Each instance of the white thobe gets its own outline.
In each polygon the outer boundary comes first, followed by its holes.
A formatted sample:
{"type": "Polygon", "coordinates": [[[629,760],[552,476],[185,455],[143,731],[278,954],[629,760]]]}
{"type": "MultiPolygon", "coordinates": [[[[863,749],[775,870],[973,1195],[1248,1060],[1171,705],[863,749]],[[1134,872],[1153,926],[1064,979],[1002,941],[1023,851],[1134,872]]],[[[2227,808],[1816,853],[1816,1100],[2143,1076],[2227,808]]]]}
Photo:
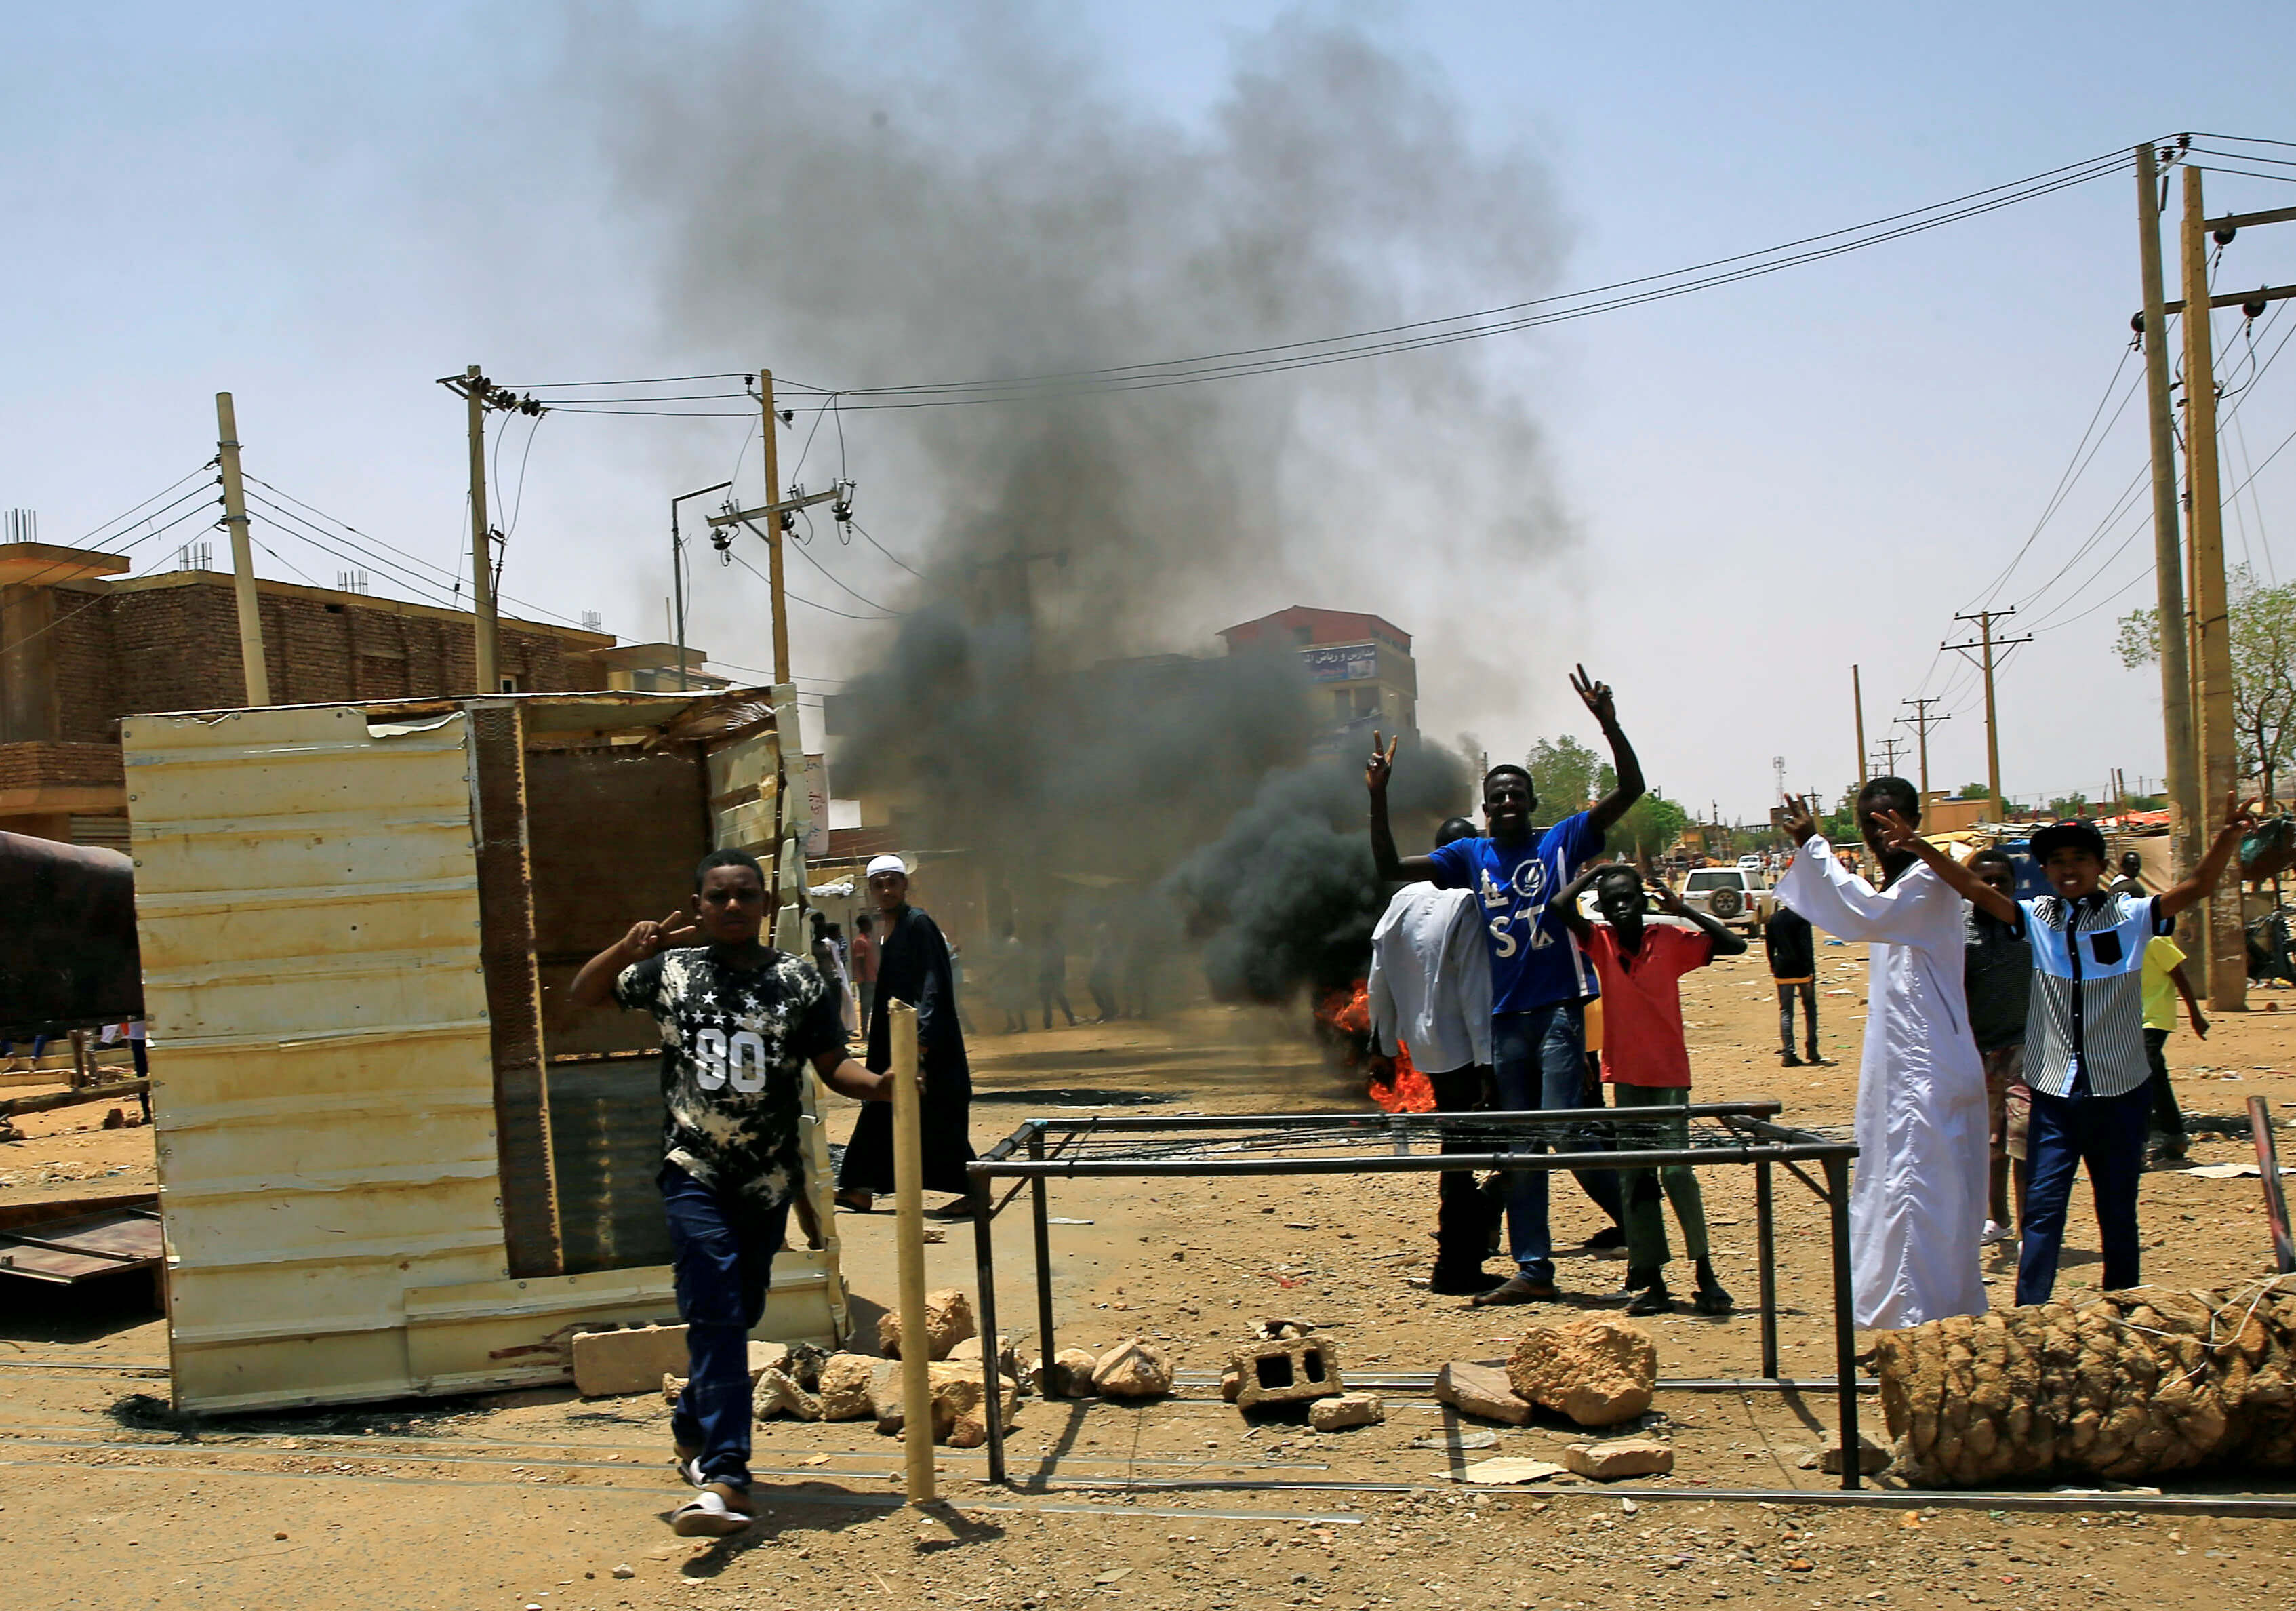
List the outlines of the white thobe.
{"type": "Polygon", "coordinates": [[[1964,901],[1926,866],[1916,866],[1881,892],[1841,865],[1823,836],[1813,836],[1776,889],[1778,900],[1838,939],[1870,944],[1868,1007],[1856,1113],[1857,1159],[1849,1209],[1855,1319],[1860,1327],[1896,1328],[1988,1309],[1979,1256],[1988,1189],[1988,1104],[1982,1067],[1970,1028],[1964,990],[1964,901]]]}
{"type": "Polygon", "coordinates": [[[1413,1064],[1426,1073],[1492,1064],[1492,989],[1487,942],[1476,896],[1469,890],[1443,889],[1421,881],[1398,889],[1375,927],[1366,992],[1372,1027],[1381,1051],[1392,1057],[1399,1038],[1409,1048],[1413,1064]]]}

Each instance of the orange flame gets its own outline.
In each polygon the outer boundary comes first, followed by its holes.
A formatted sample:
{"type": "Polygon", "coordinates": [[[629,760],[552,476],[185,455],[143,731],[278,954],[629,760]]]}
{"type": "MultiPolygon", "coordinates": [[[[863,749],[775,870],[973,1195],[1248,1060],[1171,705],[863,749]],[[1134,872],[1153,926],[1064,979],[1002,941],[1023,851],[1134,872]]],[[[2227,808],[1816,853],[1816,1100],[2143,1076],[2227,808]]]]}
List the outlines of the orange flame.
{"type": "Polygon", "coordinates": [[[1316,1018],[1327,1031],[1326,1041],[1336,1045],[1344,1064],[1350,1068],[1367,1067],[1366,1093],[1382,1111],[1416,1113],[1432,1112],[1436,1106],[1431,1082],[1412,1063],[1406,1045],[1398,1041],[1398,1054],[1390,1061],[1374,1053],[1366,982],[1359,980],[1349,989],[1327,991],[1316,1010],[1316,1018]]]}

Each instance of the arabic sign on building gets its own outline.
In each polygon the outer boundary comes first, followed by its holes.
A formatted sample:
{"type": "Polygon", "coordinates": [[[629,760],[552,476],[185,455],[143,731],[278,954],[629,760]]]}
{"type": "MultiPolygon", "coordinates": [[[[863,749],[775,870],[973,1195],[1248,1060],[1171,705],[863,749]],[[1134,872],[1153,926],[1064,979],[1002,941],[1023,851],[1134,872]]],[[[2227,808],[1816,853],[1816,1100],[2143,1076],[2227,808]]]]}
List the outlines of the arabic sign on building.
{"type": "Polygon", "coordinates": [[[1378,650],[1374,645],[1363,645],[1305,648],[1299,651],[1313,681],[1319,683],[1374,679],[1378,674],[1378,650]]]}

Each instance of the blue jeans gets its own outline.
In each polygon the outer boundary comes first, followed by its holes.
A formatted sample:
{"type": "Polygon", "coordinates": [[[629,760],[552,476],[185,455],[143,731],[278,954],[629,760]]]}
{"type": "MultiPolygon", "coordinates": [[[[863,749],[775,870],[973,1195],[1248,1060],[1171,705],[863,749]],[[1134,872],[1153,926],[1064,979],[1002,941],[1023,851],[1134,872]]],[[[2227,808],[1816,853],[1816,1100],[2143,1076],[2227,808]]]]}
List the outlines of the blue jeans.
{"type": "Polygon", "coordinates": [[[2089,1096],[2079,1085],[2070,1097],[2032,1091],[2028,1136],[2030,1181],[2024,1205],[2015,1302],[2021,1306],[2048,1302],[2056,1277],[2073,1178],[2083,1162],[2087,1165],[2103,1254],[2103,1281],[2106,1290],[2119,1290],[2139,1284],[2141,1260],[2137,1205],[2154,1093],[2149,1081],[2133,1091],[2110,1098],[2089,1096]]]}
{"type": "Polygon", "coordinates": [[[763,1316],[773,1257],[782,1245],[789,1206],[767,1209],[707,1188],[675,1163],[665,1163],[658,1177],[673,1245],[675,1286],[679,1312],[688,1329],[689,1381],[673,1414],[673,1435],[680,1445],[701,1448],[700,1467],[704,1479],[746,1492],[750,1483],[752,1410],[747,1353],[748,1335],[763,1316]]]}
{"type": "MultiPolygon", "coordinates": [[[[1493,1015],[1493,1044],[1498,1108],[1510,1111],[1582,1107],[1586,1077],[1583,1008],[1576,999],[1493,1015]]],[[[1548,1216],[1548,1171],[1526,1171],[1509,1176],[1506,1202],[1509,1250],[1524,1278],[1539,1283],[1552,1282],[1554,1274],[1548,1216]]],[[[1614,1170],[1575,1171],[1584,1190],[1616,1221],[1620,1204],[1619,1180],[1614,1170]]],[[[1567,1133],[1555,1151],[1602,1150],[1608,1146],[1598,1127],[1588,1127],[1567,1133]]],[[[1528,1145],[1523,1150],[1547,1151],[1544,1142],[1528,1145]]]]}

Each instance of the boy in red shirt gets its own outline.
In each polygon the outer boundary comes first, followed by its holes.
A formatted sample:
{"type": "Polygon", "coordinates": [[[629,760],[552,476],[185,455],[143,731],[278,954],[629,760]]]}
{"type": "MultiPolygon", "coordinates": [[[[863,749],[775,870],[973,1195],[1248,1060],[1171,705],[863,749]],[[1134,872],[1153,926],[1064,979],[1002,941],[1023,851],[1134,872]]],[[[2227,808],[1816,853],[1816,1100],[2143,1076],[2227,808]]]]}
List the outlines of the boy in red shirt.
{"type": "MultiPolygon", "coordinates": [[[[1711,917],[1691,909],[1660,879],[1649,879],[1662,911],[1695,925],[1647,925],[1644,875],[1630,867],[1617,863],[1592,866],[1556,899],[1560,914],[1595,969],[1604,1006],[1603,1075],[1619,1109],[1686,1107],[1692,1081],[1678,990],[1681,975],[1719,957],[1743,954],[1747,943],[1711,917]],[[1579,911],[1579,897],[1591,884],[1603,923],[1590,923],[1579,911]]],[[[1700,1314],[1727,1314],[1734,1304],[1712,1271],[1701,1189],[1693,1166],[1622,1171],[1628,1266],[1625,1286],[1628,1315],[1654,1315],[1674,1308],[1662,1272],[1669,1258],[1660,1195],[1671,1200],[1698,1282],[1691,1307],[1700,1314]]],[[[1625,1150],[1684,1149],[1690,1143],[1687,1114],[1662,1114],[1620,1130],[1625,1150]]]]}

